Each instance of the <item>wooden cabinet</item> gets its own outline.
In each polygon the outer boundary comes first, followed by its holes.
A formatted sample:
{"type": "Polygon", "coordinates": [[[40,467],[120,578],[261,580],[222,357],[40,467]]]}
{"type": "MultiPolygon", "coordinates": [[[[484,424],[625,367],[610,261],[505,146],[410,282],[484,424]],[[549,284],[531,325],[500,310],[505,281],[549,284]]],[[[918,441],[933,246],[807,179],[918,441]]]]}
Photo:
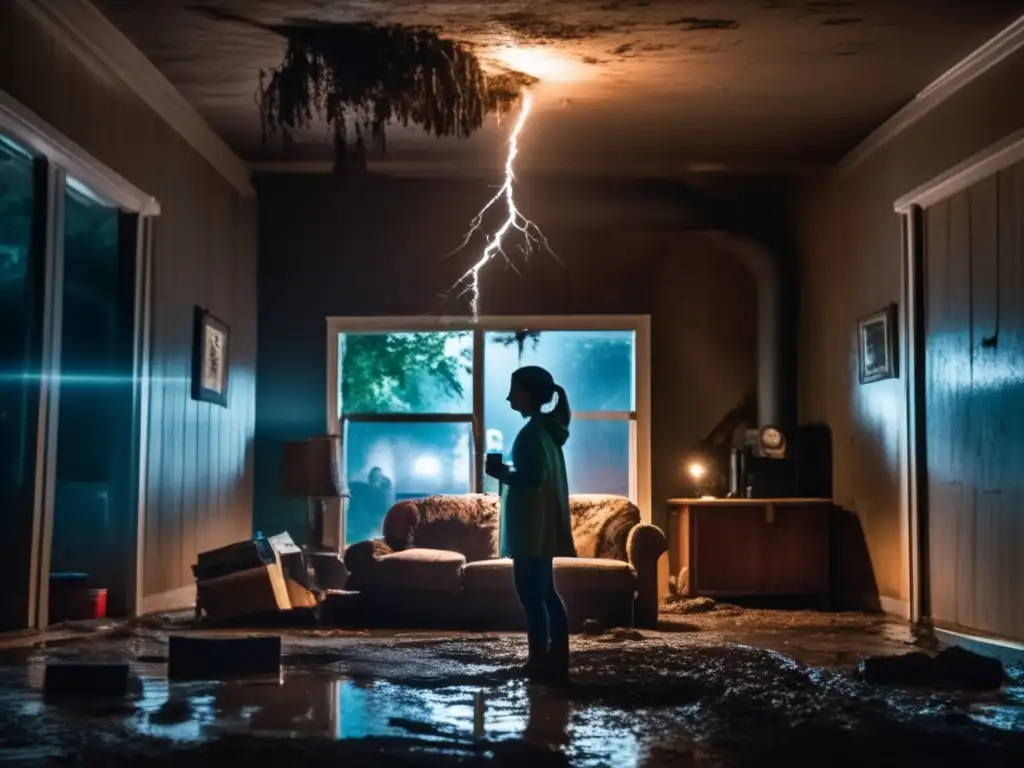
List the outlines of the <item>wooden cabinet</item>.
{"type": "Polygon", "coordinates": [[[704,595],[713,597],[769,595],[815,596],[827,603],[829,592],[829,517],[833,502],[825,499],[673,499],[669,500],[669,564],[680,594],[688,596],[704,595]]]}

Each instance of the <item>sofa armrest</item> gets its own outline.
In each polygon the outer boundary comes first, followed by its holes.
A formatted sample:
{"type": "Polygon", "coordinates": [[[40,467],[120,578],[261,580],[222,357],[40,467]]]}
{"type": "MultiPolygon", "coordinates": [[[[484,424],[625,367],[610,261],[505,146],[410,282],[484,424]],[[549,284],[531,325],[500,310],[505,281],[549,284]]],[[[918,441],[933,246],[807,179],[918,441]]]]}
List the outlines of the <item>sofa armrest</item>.
{"type": "Polygon", "coordinates": [[[655,526],[641,522],[630,530],[626,544],[629,561],[637,575],[637,593],[634,610],[634,622],[636,626],[646,628],[656,628],[658,621],[659,598],[658,593],[658,560],[667,549],[667,541],[663,532],[655,526]]]}
{"type": "Polygon", "coordinates": [[[358,542],[347,547],[344,553],[344,563],[349,575],[346,585],[346,589],[356,591],[364,588],[371,582],[375,564],[382,557],[394,551],[381,539],[373,539],[358,542]]]}

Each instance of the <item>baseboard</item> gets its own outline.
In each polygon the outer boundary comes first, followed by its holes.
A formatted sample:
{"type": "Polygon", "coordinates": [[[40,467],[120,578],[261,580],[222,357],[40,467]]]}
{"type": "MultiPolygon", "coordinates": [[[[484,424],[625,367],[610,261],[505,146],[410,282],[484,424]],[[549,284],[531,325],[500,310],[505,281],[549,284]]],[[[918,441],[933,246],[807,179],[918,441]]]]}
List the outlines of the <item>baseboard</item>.
{"type": "Polygon", "coordinates": [[[848,606],[852,609],[870,612],[882,612],[906,620],[910,620],[910,610],[909,601],[879,595],[873,592],[855,592],[838,595],[836,602],[842,605],[848,606]]]}
{"type": "Polygon", "coordinates": [[[138,615],[146,615],[187,609],[195,606],[196,596],[196,589],[194,584],[175,589],[143,597],[138,615]]]}
{"type": "Polygon", "coordinates": [[[980,654],[1000,659],[1005,664],[1015,664],[1024,663],[1024,643],[1015,641],[974,635],[933,626],[933,631],[936,638],[946,645],[955,645],[980,654]]]}
{"type": "Polygon", "coordinates": [[[898,617],[910,621],[910,606],[909,601],[896,598],[892,598],[879,595],[878,600],[884,613],[898,617]]]}

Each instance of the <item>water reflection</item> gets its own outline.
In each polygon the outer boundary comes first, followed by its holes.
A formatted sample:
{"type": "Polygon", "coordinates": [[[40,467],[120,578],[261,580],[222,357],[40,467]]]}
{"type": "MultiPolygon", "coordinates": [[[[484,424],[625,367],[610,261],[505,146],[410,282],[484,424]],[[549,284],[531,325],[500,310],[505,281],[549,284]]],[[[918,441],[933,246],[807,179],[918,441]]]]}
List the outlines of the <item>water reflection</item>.
{"type": "MultiPolygon", "coordinates": [[[[87,702],[78,708],[86,714],[118,719],[124,727],[141,734],[183,742],[209,740],[230,733],[265,737],[355,739],[370,737],[407,737],[438,746],[473,742],[474,700],[480,688],[472,686],[414,687],[381,680],[343,678],[304,670],[292,670],[277,681],[223,682],[168,682],[160,665],[140,664],[132,666],[139,683],[130,705],[113,707],[109,702],[87,702]]],[[[493,742],[519,738],[564,753],[577,764],[637,765],[641,752],[635,730],[624,726],[622,713],[593,705],[575,706],[559,691],[515,680],[482,689],[485,701],[484,738],[493,742]]],[[[34,695],[27,696],[21,708],[23,715],[40,714],[46,706],[40,695],[45,665],[39,662],[28,665],[26,682],[34,695]]]]}
{"type": "MultiPolygon", "coordinates": [[[[816,709],[819,698],[831,713],[851,711],[860,733],[872,734],[882,719],[898,730],[901,722],[950,723],[944,738],[957,739],[956,731],[968,726],[973,738],[995,739],[1024,730],[1024,671],[1011,667],[1009,683],[1000,691],[980,693],[884,689],[861,686],[844,671],[799,665],[787,653],[759,652],[734,644],[729,654],[705,655],[699,667],[671,668],[696,680],[731,676],[732,684],[708,696],[687,695],[657,702],[658,682],[652,678],[651,706],[615,705],[580,682],[571,698],[556,689],[490,675],[475,676],[473,685],[438,685],[389,681],[369,676],[339,677],[331,667],[289,666],[283,678],[269,682],[167,682],[164,664],[132,664],[138,684],[128,700],[50,703],[41,696],[45,660],[36,657],[26,669],[15,666],[0,668],[0,710],[39,721],[39,730],[15,750],[19,759],[48,759],[63,752],[56,733],[94,729],[115,739],[134,734],[188,743],[211,742],[227,734],[270,738],[270,742],[243,742],[260,751],[276,738],[354,740],[370,737],[396,740],[398,748],[450,754],[503,754],[518,765],[526,742],[576,766],[649,766],[720,763],[715,732],[727,733],[745,743],[735,749],[749,749],[760,736],[737,732],[729,719],[737,716],[746,725],[752,702],[772,724],[782,712],[810,711],[811,733],[829,734],[825,710],[816,709]],[[486,703],[482,743],[474,740],[474,698],[482,693],[486,703]],[[859,715],[857,702],[864,694],[875,702],[859,715]]],[[[12,755],[0,748],[0,763],[12,755]]],[[[914,729],[903,731],[907,739],[916,738],[914,729]]]]}

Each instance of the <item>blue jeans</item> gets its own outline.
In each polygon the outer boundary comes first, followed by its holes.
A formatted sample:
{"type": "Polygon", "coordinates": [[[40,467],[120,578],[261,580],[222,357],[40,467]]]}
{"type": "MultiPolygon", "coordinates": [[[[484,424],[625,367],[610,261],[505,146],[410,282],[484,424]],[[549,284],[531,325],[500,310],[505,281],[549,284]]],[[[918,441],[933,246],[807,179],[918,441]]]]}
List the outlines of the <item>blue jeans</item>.
{"type": "Polygon", "coordinates": [[[528,638],[529,658],[531,662],[549,664],[568,667],[569,649],[569,632],[567,612],[563,601],[555,588],[553,569],[553,558],[548,557],[513,558],[513,566],[515,587],[526,617],[528,638]]]}

